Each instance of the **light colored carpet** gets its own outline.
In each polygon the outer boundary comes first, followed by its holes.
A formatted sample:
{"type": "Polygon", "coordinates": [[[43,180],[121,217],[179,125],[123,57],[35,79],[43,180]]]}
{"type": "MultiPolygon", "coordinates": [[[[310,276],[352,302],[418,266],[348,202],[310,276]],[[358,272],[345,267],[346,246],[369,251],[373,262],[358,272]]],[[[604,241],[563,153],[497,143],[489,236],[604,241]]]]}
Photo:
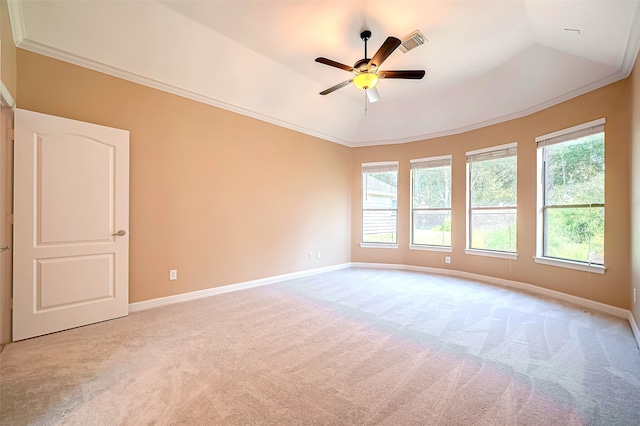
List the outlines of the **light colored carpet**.
{"type": "Polygon", "coordinates": [[[261,424],[518,425],[640,425],[640,355],[628,324],[623,320],[590,312],[562,303],[467,280],[409,272],[353,268],[136,313],[127,317],[7,345],[0,355],[0,423],[4,425],[39,424],[104,425],[119,424],[261,424]]]}

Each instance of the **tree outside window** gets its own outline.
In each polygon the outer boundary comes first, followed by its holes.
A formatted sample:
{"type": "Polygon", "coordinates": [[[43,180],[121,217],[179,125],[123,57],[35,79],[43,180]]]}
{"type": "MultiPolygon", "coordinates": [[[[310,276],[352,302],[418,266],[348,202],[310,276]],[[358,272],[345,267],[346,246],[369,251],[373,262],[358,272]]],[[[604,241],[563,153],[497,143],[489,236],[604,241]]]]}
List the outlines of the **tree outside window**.
{"type": "Polygon", "coordinates": [[[605,214],[604,173],[604,124],[559,137],[538,142],[538,148],[542,150],[543,200],[543,256],[547,257],[599,265],[604,265],[604,218],[605,214]]]}
{"type": "Polygon", "coordinates": [[[411,160],[412,223],[411,236],[411,244],[418,246],[434,246],[451,247],[451,156],[443,156],[423,159],[411,160]]]}
{"type": "Polygon", "coordinates": [[[517,144],[507,144],[488,149],[467,153],[469,199],[468,224],[468,248],[472,249],[512,253],[516,252],[517,180],[517,144]]]}

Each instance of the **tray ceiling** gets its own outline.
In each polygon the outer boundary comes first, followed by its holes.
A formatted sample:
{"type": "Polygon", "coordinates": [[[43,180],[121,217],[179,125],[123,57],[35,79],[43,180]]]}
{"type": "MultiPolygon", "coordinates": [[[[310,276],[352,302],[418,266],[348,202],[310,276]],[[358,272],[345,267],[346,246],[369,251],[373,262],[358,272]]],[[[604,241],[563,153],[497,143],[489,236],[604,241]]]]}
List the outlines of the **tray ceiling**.
{"type": "Polygon", "coordinates": [[[639,1],[302,1],[8,1],[16,46],[223,108],[341,144],[355,146],[406,142],[457,133],[523,116],[629,76],[640,45],[639,1]],[[348,72],[313,62],[319,55],[350,65],[363,56],[363,44],[358,35],[365,28],[373,32],[368,48],[370,57],[390,34],[399,38],[419,29],[429,42],[405,54],[398,49],[385,61],[384,69],[426,69],[424,80],[382,80],[377,86],[382,100],[365,108],[364,93],[351,85],[324,97],[317,93],[349,78],[348,72]]]}

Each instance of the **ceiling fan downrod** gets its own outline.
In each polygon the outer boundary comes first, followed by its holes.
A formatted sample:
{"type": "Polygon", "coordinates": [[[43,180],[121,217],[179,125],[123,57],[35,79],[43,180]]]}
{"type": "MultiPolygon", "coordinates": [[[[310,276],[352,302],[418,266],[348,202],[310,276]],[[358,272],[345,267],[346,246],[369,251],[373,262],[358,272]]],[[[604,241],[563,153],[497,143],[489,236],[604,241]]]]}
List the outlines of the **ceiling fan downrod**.
{"type": "Polygon", "coordinates": [[[372,31],[366,30],[362,32],[361,32],[360,36],[361,38],[364,42],[364,59],[366,59],[368,58],[367,49],[367,42],[371,37],[372,33],[370,32],[372,31]]]}

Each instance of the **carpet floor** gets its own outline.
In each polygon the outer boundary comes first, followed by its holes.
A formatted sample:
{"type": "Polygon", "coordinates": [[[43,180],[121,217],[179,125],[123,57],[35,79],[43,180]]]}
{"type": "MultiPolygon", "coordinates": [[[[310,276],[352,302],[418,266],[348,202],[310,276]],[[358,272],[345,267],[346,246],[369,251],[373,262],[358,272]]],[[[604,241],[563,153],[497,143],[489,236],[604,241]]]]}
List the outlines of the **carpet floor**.
{"type": "Polygon", "coordinates": [[[206,425],[222,424],[305,425],[381,424],[394,425],[640,425],[640,354],[628,322],[561,302],[468,280],[411,272],[352,268],[134,313],[127,317],[10,344],[0,353],[0,425],[44,424],[95,425],[181,424],[206,425]]]}

